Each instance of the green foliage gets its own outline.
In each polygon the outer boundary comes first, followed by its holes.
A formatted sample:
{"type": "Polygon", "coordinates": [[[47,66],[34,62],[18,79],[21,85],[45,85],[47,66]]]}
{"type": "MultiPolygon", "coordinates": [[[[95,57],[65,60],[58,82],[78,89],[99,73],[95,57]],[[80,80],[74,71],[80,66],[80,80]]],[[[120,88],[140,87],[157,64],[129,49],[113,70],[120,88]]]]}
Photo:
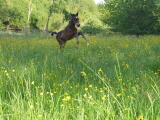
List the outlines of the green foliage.
{"type": "Polygon", "coordinates": [[[103,28],[103,24],[96,16],[92,16],[90,17],[85,21],[84,22],[84,27],[83,25],[82,30],[84,33],[93,34],[101,33],[102,32],[104,27],[103,28]]]}
{"type": "Polygon", "coordinates": [[[37,29],[41,31],[50,31],[52,30],[57,31],[63,29],[67,25],[70,18],[70,13],[75,13],[79,12],[80,23],[84,25],[82,29],[85,32],[91,34],[106,34],[106,28],[104,27],[104,23],[114,32],[119,32],[123,34],[136,34],[137,36],[143,34],[149,34],[160,33],[160,0],[105,0],[106,4],[101,4],[97,6],[93,0],[35,0],[0,0],[0,26],[4,27],[3,22],[9,21],[9,26],[15,28],[24,28],[29,24],[29,28],[33,29],[37,29]],[[31,9],[31,13],[29,17],[29,22],[28,24],[29,2],[31,9]]]}
{"type": "Polygon", "coordinates": [[[58,30],[65,27],[66,23],[70,18],[70,13],[75,13],[79,12],[81,22],[82,22],[88,18],[91,14],[98,15],[97,7],[94,2],[93,0],[87,0],[89,1],[83,0],[36,0],[21,0],[23,1],[15,0],[0,0],[0,22],[2,23],[9,20],[11,28],[12,27],[16,27],[21,28],[26,27],[27,19],[28,19],[29,7],[29,5],[31,9],[29,19],[29,28],[34,29],[44,30],[46,29],[50,30],[55,29],[53,30],[58,30]]]}
{"type": "Polygon", "coordinates": [[[25,1],[21,2],[23,1],[19,1],[13,0],[11,2],[9,1],[1,1],[0,7],[3,8],[0,11],[1,16],[0,19],[2,22],[9,21],[11,26],[18,27],[23,27],[26,18],[25,13],[26,15],[26,10],[28,9],[25,9],[27,6],[25,6],[25,1]],[[21,9],[21,6],[25,7],[24,8],[24,9],[21,9]]]}
{"type": "Polygon", "coordinates": [[[111,26],[113,31],[117,32],[121,32],[123,34],[134,34],[138,35],[145,34],[150,34],[155,33],[157,28],[156,26],[158,23],[158,18],[157,13],[156,15],[158,9],[156,4],[155,1],[155,0],[118,0],[110,0],[106,5],[106,7],[109,13],[107,17],[106,15],[106,19],[104,22],[111,26]]]}

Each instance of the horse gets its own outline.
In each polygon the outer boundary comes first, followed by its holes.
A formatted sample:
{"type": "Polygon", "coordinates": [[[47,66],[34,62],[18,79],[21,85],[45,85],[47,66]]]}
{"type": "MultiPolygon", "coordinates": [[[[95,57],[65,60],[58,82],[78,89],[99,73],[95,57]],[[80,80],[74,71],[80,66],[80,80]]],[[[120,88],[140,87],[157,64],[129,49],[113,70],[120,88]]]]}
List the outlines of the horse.
{"type": "Polygon", "coordinates": [[[78,32],[77,28],[75,28],[77,27],[75,26],[80,27],[80,25],[78,15],[78,11],[77,14],[70,14],[71,16],[71,18],[68,25],[65,27],[65,29],[58,32],[52,32],[51,35],[54,36],[52,35],[56,34],[56,38],[60,46],[60,49],[64,49],[65,45],[67,42],[69,40],[74,39],[72,38],[76,37],[76,41],[77,45],[76,43],[77,47],[79,43],[78,36],[80,35],[86,40],[87,44],[88,47],[89,45],[88,41],[82,32],[78,32]]]}

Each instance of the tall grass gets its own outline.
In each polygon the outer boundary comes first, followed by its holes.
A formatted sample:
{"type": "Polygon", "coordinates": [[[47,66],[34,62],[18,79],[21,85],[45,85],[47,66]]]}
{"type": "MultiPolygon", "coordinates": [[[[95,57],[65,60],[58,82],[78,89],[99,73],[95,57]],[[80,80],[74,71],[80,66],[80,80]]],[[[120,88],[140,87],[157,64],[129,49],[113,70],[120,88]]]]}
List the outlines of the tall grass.
{"type": "Polygon", "coordinates": [[[75,40],[71,40],[66,44],[66,48],[63,52],[59,50],[59,46],[57,42],[54,38],[46,37],[42,37],[10,36],[3,35],[0,39],[0,120],[70,120],[68,119],[76,120],[84,120],[82,119],[92,120],[156,120],[160,119],[160,113],[159,109],[160,105],[160,44],[160,36],[146,36],[138,38],[125,36],[97,37],[88,37],[91,46],[87,47],[84,39],[80,39],[80,44],[78,48],[75,47],[75,40]]]}

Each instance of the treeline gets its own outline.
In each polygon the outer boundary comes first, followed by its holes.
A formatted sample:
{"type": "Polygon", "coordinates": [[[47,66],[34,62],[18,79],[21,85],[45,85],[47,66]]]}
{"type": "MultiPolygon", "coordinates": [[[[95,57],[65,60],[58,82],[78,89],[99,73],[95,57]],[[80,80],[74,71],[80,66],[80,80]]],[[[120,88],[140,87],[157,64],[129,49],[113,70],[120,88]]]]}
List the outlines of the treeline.
{"type": "Polygon", "coordinates": [[[139,35],[150,34],[160,34],[160,0],[105,0],[106,2],[106,4],[104,5],[100,5],[99,8],[101,13],[103,13],[101,17],[104,23],[109,25],[111,31],[120,33],[125,34],[131,34],[139,36],[139,35]]]}
{"type": "Polygon", "coordinates": [[[8,29],[12,28],[21,29],[23,28],[24,32],[28,32],[30,30],[47,31],[58,30],[62,29],[67,25],[70,18],[70,13],[74,13],[79,12],[80,22],[82,26],[81,30],[89,34],[103,34],[112,33],[131,34],[139,36],[145,34],[160,34],[160,0],[105,0],[105,4],[96,5],[93,0],[0,0],[0,28],[4,28],[8,29]]]}
{"type": "Polygon", "coordinates": [[[44,0],[0,0],[0,28],[4,25],[9,26],[6,28],[17,28],[34,29],[45,31],[58,30],[62,28],[67,24],[68,24],[68,20],[70,19],[70,13],[75,13],[79,12],[80,20],[83,24],[83,21],[87,19],[92,15],[98,16],[98,9],[96,5],[93,0],[44,0]]]}

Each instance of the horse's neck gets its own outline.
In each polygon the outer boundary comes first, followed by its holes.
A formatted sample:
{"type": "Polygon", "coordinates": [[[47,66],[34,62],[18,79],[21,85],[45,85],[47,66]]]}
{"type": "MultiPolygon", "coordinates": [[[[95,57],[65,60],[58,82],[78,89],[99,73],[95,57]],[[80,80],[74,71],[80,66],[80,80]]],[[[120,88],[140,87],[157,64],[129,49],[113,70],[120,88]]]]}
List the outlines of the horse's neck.
{"type": "Polygon", "coordinates": [[[71,19],[69,22],[69,25],[67,26],[74,27],[75,27],[75,25],[72,21],[71,19]]]}
{"type": "Polygon", "coordinates": [[[76,28],[74,23],[73,25],[73,23],[70,19],[69,23],[64,30],[67,31],[69,31],[73,29],[74,31],[76,28]]]}

